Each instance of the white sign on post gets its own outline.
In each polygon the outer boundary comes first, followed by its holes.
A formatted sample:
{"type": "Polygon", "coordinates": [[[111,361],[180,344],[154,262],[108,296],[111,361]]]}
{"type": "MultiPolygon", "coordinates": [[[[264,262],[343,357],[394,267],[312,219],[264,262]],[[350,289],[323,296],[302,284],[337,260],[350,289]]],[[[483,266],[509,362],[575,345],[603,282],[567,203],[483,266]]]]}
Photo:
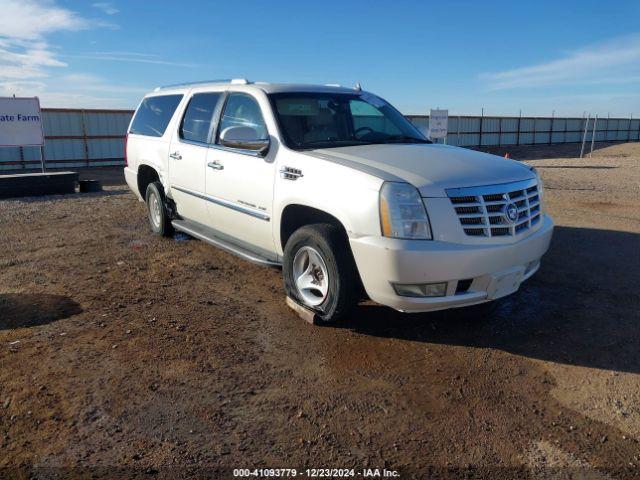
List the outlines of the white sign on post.
{"type": "Polygon", "coordinates": [[[448,122],[448,110],[438,110],[431,109],[429,119],[429,138],[433,139],[444,138],[447,136],[448,122]]]}
{"type": "Polygon", "coordinates": [[[44,146],[44,138],[42,124],[42,118],[39,101],[37,97],[28,98],[0,97],[0,147],[40,146],[44,146]]]}

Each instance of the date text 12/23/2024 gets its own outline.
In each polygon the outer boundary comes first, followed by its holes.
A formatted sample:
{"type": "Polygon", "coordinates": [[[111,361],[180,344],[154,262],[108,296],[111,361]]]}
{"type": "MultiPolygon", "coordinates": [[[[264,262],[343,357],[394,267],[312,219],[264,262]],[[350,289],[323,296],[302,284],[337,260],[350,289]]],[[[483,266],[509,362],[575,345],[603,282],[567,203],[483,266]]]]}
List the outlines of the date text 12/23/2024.
{"type": "Polygon", "coordinates": [[[245,477],[254,477],[258,478],[275,477],[288,477],[293,478],[297,477],[304,478],[348,478],[352,477],[369,478],[400,478],[400,473],[396,470],[372,468],[360,469],[362,470],[345,468],[346,469],[318,468],[288,469],[286,468],[268,469],[270,468],[244,469],[233,469],[233,476],[238,478],[245,477]]]}

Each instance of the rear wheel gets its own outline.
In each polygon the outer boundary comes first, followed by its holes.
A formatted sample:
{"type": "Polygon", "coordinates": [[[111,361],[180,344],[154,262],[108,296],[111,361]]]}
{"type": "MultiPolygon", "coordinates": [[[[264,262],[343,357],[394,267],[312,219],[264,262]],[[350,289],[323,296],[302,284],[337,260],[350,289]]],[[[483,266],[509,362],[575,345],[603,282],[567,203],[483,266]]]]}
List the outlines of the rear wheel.
{"type": "Polygon", "coordinates": [[[165,198],[162,185],[160,182],[153,182],[148,185],[146,192],[146,203],[148,211],[148,217],[151,228],[155,234],[168,237],[173,235],[174,230],[171,224],[170,216],[166,206],[165,198]]]}
{"type": "Polygon", "coordinates": [[[285,288],[287,295],[300,304],[314,311],[321,322],[335,322],[348,313],[357,302],[358,278],[355,265],[349,247],[342,231],[332,224],[316,224],[302,227],[293,233],[285,246],[283,268],[285,288]]]}

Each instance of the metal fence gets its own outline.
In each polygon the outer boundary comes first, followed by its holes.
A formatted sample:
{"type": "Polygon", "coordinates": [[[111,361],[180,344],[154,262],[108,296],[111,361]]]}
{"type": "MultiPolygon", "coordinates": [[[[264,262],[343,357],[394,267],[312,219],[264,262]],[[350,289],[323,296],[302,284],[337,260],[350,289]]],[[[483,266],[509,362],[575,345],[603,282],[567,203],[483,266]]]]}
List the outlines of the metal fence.
{"type": "MultiPolygon", "coordinates": [[[[582,142],[586,124],[587,130],[586,141],[590,143],[595,123],[595,141],[638,141],[640,137],[640,119],[610,118],[595,119],[552,117],[449,116],[447,144],[461,146],[475,146],[526,145],[582,142]]],[[[48,169],[124,165],[124,138],[133,110],[123,110],[43,109],[43,124],[45,136],[44,158],[48,169]]],[[[39,168],[41,163],[39,147],[0,147],[0,170],[26,170],[39,168]]],[[[428,134],[429,116],[409,115],[409,119],[424,133],[428,134]]]]}
{"type": "MultiPolygon", "coordinates": [[[[587,128],[586,141],[591,141],[595,129],[595,141],[638,141],[640,136],[640,119],[624,118],[598,118],[596,123],[595,118],[535,117],[450,116],[448,122],[448,134],[445,142],[450,145],[479,147],[486,146],[551,144],[582,142],[585,128],[587,128]]],[[[410,115],[406,117],[426,135],[428,134],[429,116],[410,115]]]]}
{"type": "MultiPolygon", "coordinates": [[[[41,109],[45,139],[44,156],[47,169],[124,165],[124,138],[133,110],[124,110],[41,109]]],[[[25,170],[41,168],[40,147],[0,147],[0,170],[25,170]]]]}

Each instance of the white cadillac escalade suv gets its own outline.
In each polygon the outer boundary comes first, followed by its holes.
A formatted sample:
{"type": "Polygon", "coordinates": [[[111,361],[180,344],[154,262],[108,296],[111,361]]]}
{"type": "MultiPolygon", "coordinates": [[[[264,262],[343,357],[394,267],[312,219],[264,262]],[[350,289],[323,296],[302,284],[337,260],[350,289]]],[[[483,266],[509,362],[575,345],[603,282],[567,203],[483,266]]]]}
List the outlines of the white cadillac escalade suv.
{"type": "Polygon", "coordinates": [[[129,187],[147,204],[151,228],[159,235],[170,235],[176,229],[255,262],[282,267],[286,295],[315,313],[318,321],[336,321],[363,297],[404,312],[423,312],[486,302],[512,293],[537,270],[552,236],[553,224],[542,208],[542,183],[534,169],[522,163],[479,152],[429,142],[407,119],[385,100],[359,89],[325,86],[269,84],[235,80],[223,82],[205,82],[158,88],[143,99],[131,122],[127,136],[125,177],[129,187]]]}

